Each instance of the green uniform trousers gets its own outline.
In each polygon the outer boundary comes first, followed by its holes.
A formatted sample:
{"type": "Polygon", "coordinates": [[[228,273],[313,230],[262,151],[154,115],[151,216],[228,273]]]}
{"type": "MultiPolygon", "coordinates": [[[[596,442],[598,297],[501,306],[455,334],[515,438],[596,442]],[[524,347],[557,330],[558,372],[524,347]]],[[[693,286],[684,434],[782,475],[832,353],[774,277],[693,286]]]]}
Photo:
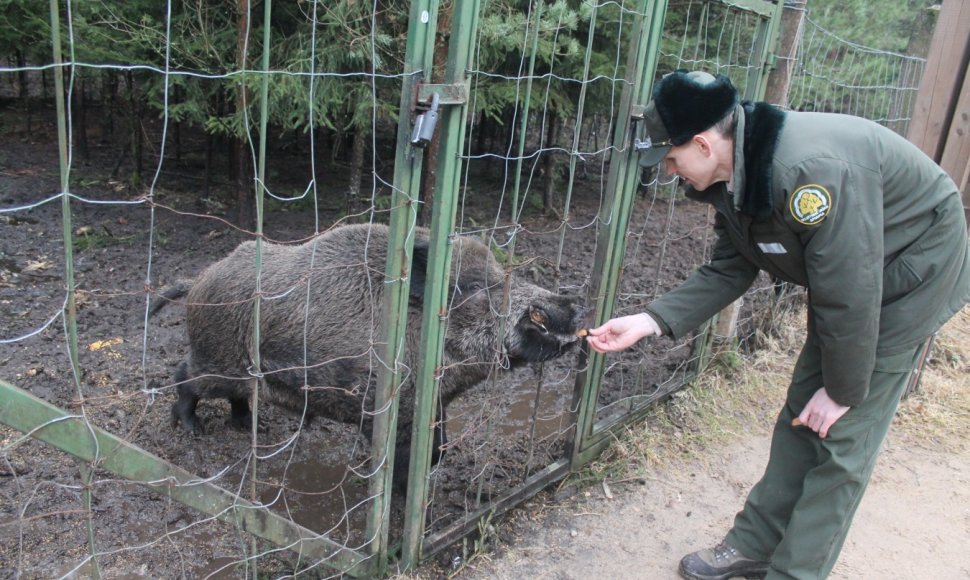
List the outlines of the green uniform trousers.
{"type": "Polygon", "coordinates": [[[820,579],[827,577],[838,558],[852,519],[867,486],[879,452],[922,346],[907,352],[877,358],[868,396],[862,404],[852,408],[831,427],[825,440],[807,427],[792,427],[791,422],[822,384],[820,351],[810,322],[809,336],[796,364],[787,399],[774,428],[769,459],[764,475],[751,491],[726,540],[748,557],[771,562],[768,578],[820,579]]]}

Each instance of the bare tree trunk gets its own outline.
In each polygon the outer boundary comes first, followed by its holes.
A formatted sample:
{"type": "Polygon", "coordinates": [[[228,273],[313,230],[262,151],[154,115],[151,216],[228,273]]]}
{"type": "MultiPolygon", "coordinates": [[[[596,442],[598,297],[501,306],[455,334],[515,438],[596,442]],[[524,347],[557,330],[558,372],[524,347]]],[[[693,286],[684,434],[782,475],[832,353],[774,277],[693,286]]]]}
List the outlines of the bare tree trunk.
{"type": "Polygon", "coordinates": [[[75,107],[76,113],[73,117],[74,123],[74,130],[73,130],[75,145],[81,157],[86,161],[90,161],[90,155],[87,136],[87,113],[86,84],[85,78],[74,71],[75,79],[73,90],[76,102],[75,107]]]}
{"type": "MultiPolygon", "coordinates": [[[[181,133],[181,122],[176,121],[173,126],[174,132],[174,137],[173,141],[174,149],[174,160],[177,165],[181,163],[182,152],[181,133]]],[[[173,86],[173,103],[178,104],[181,102],[181,90],[179,86],[173,86]]]]}
{"type": "Polygon", "coordinates": [[[20,69],[18,75],[19,85],[18,89],[19,97],[22,101],[26,117],[26,131],[28,135],[32,133],[32,113],[30,104],[28,80],[26,65],[26,60],[23,51],[17,50],[16,55],[18,68],[20,69]]]}
{"type": "Polygon", "coordinates": [[[347,206],[349,214],[353,215],[359,211],[361,207],[360,199],[361,181],[363,173],[363,169],[364,159],[369,131],[363,127],[357,127],[354,134],[351,155],[351,164],[348,188],[347,206]]]}
{"type": "Polygon", "coordinates": [[[129,115],[129,145],[131,148],[132,164],[131,183],[135,188],[141,187],[142,165],[142,136],[139,111],[134,83],[134,74],[130,71],[126,71],[126,79],[129,115]]]}
{"type": "MultiPolygon", "coordinates": [[[[925,59],[927,57],[939,14],[939,8],[923,8],[913,25],[905,54],[925,59]]],[[[911,90],[898,90],[894,92],[890,113],[888,126],[898,133],[905,135],[907,131],[915,99],[911,90]]],[[[909,88],[914,85],[918,86],[919,75],[920,75],[925,62],[906,59],[901,64],[896,84],[901,89],[909,88]]]]}
{"type": "Polygon", "coordinates": [[[102,112],[101,117],[101,143],[108,143],[114,135],[114,117],[116,109],[116,103],[118,83],[117,73],[110,70],[103,70],[101,77],[102,84],[101,95],[102,112]]]}
{"type": "MultiPolygon", "coordinates": [[[[545,157],[544,164],[545,180],[543,194],[543,210],[546,215],[559,215],[554,206],[553,194],[555,190],[559,164],[558,156],[555,151],[549,150],[544,153],[545,157]]],[[[559,139],[560,127],[560,123],[559,119],[552,115],[548,124],[545,148],[548,149],[554,148],[559,139]]]]}
{"type": "Polygon", "coordinates": [[[417,214],[417,222],[419,226],[428,226],[430,221],[435,198],[435,187],[437,171],[437,164],[440,148],[440,138],[437,131],[433,136],[424,154],[423,162],[424,168],[422,174],[422,180],[420,196],[422,203],[419,204],[417,214]]]}
{"type": "Polygon", "coordinates": [[[211,132],[207,132],[204,159],[203,194],[206,198],[210,195],[212,175],[213,150],[215,145],[214,141],[214,137],[211,132]]]}
{"type": "MultiPolygon", "coordinates": [[[[252,230],[255,224],[255,207],[249,168],[249,154],[245,132],[248,128],[242,128],[243,134],[235,135],[232,140],[231,157],[231,180],[235,188],[235,220],[237,225],[243,229],[252,230]]],[[[247,36],[249,29],[249,0],[238,0],[237,43],[236,65],[238,70],[245,70],[247,62],[247,36]]],[[[248,89],[245,80],[241,80],[236,92],[236,104],[235,111],[237,115],[241,115],[245,109],[249,99],[248,89]]]]}

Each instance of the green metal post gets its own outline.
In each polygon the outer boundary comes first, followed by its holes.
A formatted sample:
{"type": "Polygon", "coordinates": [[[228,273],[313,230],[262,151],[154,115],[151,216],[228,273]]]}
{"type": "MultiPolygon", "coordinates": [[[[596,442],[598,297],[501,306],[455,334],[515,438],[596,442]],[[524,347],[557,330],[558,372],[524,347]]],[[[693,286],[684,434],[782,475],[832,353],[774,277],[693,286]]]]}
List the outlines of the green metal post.
{"type": "Polygon", "coordinates": [[[402,562],[405,569],[415,568],[420,558],[424,529],[430,464],[438,387],[439,386],[449,292],[453,241],[462,163],[460,155],[465,139],[468,85],[465,73],[473,53],[479,10],[479,0],[457,0],[453,6],[451,38],[444,82],[449,85],[465,87],[465,102],[447,107],[439,118],[440,144],[432,217],[426,288],[424,301],[421,344],[423,348],[415,386],[416,390],[408,488],[402,544],[402,562]]]}
{"type": "MultiPolygon", "coordinates": [[[[596,305],[596,321],[606,321],[613,313],[625,251],[627,230],[640,169],[637,155],[632,146],[634,136],[631,123],[634,102],[644,106],[649,99],[657,64],[664,18],[667,6],[666,0],[641,0],[627,62],[629,84],[625,86],[618,112],[619,121],[616,129],[606,190],[608,194],[600,211],[601,230],[595,262],[601,266],[594,274],[591,286],[595,293],[592,298],[596,305]]],[[[575,408],[578,404],[577,423],[572,452],[572,469],[579,467],[586,459],[585,449],[595,421],[596,402],[603,375],[605,356],[593,352],[585,371],[578,375],[575,408]]]]}
{"type": "MultiPolygon", "coordinates": [[[[80,375],[78,351],[77,320],[77,310],[75,292],[76,283],[73,258],[73,230],[69,189],[70,185],[70,165],[68,153],[68,135],[63,62],[58,0],[50,0],[49,4],[55,84],[55,99],[58,133],[58,145],[62,210],[62,219],[65,265],[65,288],[67,293],[64,315],[64,325],[70,365],[82,408],[84,399],[79,380],[80,375]]],[[[80,472],[83,486],[82,501],[87,514],[86,528],[89,546],[92,556],[92,564],[91,573],[93,578],[101,578],[100,569],[96,553],[94,526],[91,508],[93,498],[91,485],[95,470],[82,465],[80,472]]]]}
{"type": "Polygon", "coordinates": [[[57,118],[61,197],[62,201],[62,218],[65,264],[65,286],[67,295],[64,319],[70,364],[76,381],[79,373],[75,288],[76,284],[73,259],[73,247],[71,207],[69,188],[70,168],[68,154],[68,136],[66,122],[65,90],[58,5],[58,0],[50,0],[50,13],[52,33],[55,85],[55,98],[57,118]]]}
{"type": "MultiPolygon", "coordinates": [[[[255,267],[256,273],[253,321],[253,332],[251,353],[255,377],[250,382],[252,389],[251,467],[250,488],[251,501],[256,501],[258,497],[256,485],[258,463],[256,452],[258,447],[259,375],[261,371],[261,356],[260,352],[261,336],[260,328],[261,314],[261,284],[264,207],[266,150],[268,119],[268,92],[270,61],[272,0],[264,0],[263,42],[261,62],[260,97],[260,114],[258,134],[258,157],[255,180],[256,227],[255,244],[255,267]]],[[[255,536],[253,538],[253,554],[258,553],[255,536]]],[[[254,578],[258,577],[258,569],[254,564],[252,572],[254,578]]],[[[247,82],[243,76],[241,82],[247,82]]]]}
{"type": "Polygon", "coordinates": [[[372,465],[379,467],[369,483],[369,494],[375,500],[368,519],[369,552],[377,558],[376,568],[382,575],[387,566],[388,533],[391,489],[397,426],[398,398],[403,362],[409,299],[411,256],[413,249],[422,158],[421,150],[412,146],[410,139],[418,85],[433,66],[433,46],[437,22],[439,0],[413,0],[411,4],[403,83],[400,103],[387,258],[383,294],[383,333],[380,339],[380,365],[375,395],[372,444],[372,465]]]}

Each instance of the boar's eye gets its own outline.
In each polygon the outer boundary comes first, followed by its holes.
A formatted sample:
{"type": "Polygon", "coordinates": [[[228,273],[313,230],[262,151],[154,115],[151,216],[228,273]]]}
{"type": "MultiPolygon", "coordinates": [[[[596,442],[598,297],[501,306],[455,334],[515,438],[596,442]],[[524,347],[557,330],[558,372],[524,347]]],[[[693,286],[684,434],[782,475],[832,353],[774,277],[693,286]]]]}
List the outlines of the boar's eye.
{"type": "Polygon", "coordinates": [[[529,317],[531,322],[537,326],[544,332],[548,333],[546,326],[548,323],[548,316],[545,311],[539,308],[530,305],[529,312],[529,317]]]}

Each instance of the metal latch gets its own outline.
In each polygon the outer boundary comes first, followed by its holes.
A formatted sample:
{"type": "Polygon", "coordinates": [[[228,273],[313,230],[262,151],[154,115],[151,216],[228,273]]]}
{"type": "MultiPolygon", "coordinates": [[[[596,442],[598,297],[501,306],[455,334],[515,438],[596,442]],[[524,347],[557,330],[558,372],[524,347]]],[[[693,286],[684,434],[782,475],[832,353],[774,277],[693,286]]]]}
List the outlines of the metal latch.
{"type": "Polygon", "coordinates": [[[417,88],[417,114],[411,136],[411,143],[414,147],[421,148],[427,147],[434,135],[441,106],[452,105],[461,105],[467,102],[469,91],[467,81],[453,84],[419,84],[417,88]]]}
{"type": "Polygon", "coordinates": [[[437,123],[439,108],[440,98],[438,93],[432,93],[430,106],[426,111],[417,115],[412,132],[411,141],[412,145],[419,148],[423,148],[427,147],[433,137],[437,123]]]}
{"type": "Polygon", "coordinates": [[[634,152],[638,153],[646,150],[652,148],[652,143],[649,137],[644,141],[638,137],[640,122],[644,119],[645,111],[645,107],[641,105],[631,105],[631,118],[630,131],[633,138],[632,143],[634,152]]]}

